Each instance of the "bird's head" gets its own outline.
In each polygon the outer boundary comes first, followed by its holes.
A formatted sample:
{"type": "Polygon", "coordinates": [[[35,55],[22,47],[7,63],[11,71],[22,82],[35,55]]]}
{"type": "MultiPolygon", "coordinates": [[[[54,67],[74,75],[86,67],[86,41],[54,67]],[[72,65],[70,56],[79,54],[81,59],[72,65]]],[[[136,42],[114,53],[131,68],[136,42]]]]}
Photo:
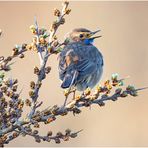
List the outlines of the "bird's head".
{"type": "Polygon", "coordinates": [[[69,33],[68,34],[66,38],[68,40],[71,42],[82,42],[87,45],[92,44],[94,40],[95,39],[100,37],[102,36],[94,36],[96,33],[100,31],[100,30],[95,31],[91,31],[87,29],[83,28],[77,28],[73,30],[69,33]]]}

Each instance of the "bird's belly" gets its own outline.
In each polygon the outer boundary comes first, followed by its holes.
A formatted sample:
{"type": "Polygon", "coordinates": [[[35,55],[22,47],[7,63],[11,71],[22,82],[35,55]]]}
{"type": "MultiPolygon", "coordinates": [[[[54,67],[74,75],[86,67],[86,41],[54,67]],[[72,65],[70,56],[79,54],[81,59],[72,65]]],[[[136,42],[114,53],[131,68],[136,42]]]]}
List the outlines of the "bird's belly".
{"type": "Polygon", "coordinates": [[[102,75],[103,71],[103,67],[100,67],[99,69],[89,76],[84,79],[84,80],[80,82],[76,85],[77,89],[77,90],[82,91],[83,91],[87,88],[90,87],[88,88],[93,88],[99,81],[102,75]]]}

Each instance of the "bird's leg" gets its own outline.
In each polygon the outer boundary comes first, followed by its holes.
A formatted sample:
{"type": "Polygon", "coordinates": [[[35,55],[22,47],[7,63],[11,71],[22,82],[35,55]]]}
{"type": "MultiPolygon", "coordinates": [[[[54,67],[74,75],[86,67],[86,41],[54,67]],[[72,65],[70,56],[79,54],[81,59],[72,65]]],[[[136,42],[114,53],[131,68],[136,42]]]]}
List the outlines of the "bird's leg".
{"type": "Polygon", "coordinates": [[[75,87],[74,89],[72,85],[71,87],[69,87],[67,91],[65,96],[66,96],[63,107],[67,106],[66,105],[66,103],[68,99],[69,94],[73,92],[73,99],[75,99],[75,94],[76,90],[75,87]]]}
{"type": "Polygon", "coordinates": [[[75,99],[76,89],[75,87],[73,90],[73,101],[75,99]]]}
{"type": "Polygon", "coordinates": [[[88,87],[89,89],[88,85],[85,89],[85,90],[84,89],[81,95],[82,96],[86,95],[85,94],[85,91],[88,87]]]}

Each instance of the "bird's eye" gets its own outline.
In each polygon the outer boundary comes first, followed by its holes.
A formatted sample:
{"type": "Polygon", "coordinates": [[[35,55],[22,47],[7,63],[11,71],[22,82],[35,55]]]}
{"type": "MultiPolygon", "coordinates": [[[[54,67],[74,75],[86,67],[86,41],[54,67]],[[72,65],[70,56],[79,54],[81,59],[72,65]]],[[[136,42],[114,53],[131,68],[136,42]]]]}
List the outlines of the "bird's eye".
{"type": "Polygon", "coordinates": [[[83,34],[80,34],[79,37],[82,38],[84,37],[83,34]]]}

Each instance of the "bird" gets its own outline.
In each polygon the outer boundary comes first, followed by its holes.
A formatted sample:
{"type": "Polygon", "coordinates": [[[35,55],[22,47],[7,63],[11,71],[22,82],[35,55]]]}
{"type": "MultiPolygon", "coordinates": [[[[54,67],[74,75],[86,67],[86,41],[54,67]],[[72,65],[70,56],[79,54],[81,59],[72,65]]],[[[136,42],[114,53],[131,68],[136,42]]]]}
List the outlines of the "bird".
{"type": "Polygon", "coordinates": [[[104,66],[103,56],[99,49],[95,47],[93,43],[96,38],[100,38],[102,36],[93,36],[101,30],[93,31],[91,31],[85,28],[76,28],[69,32],[66,36],[66,43],[59,55],[59,63],[58,67],[59,73],[59,77],[62,82],[61,87],[64,89],[74,86],[78,91],[83,91],[88,88],[93,88],[99,81],[102,75],[103,71],[103,64],[104,66]]]}

